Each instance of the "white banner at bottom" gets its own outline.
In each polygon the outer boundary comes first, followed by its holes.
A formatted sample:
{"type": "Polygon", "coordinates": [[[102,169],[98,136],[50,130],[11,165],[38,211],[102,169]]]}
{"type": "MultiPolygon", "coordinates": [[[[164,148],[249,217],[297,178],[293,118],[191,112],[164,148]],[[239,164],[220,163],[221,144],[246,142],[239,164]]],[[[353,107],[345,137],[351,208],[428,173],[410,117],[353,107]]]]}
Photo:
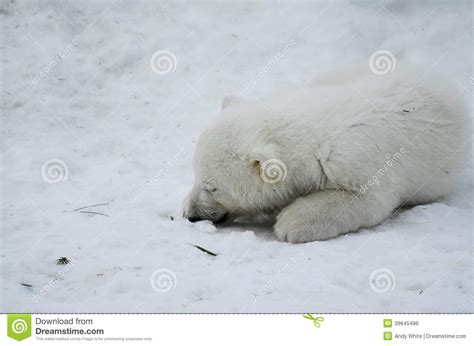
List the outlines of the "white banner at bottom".
{"type": "Polygon", "coordinates": [[[3,334],[0,338],[1,345],[18,345],[18,341],[31,345],[57,345],[72,344],[76,345],[111,344],[152,344],[171,345],[202,344],[207,346],[218,345],[254,345],[259,344],[296,345],[300,344],[325,345],[335,344],[346,345],[473,345],[473,314],[467,314],[229,314],[2,314],[0,323],[3,334]]]}

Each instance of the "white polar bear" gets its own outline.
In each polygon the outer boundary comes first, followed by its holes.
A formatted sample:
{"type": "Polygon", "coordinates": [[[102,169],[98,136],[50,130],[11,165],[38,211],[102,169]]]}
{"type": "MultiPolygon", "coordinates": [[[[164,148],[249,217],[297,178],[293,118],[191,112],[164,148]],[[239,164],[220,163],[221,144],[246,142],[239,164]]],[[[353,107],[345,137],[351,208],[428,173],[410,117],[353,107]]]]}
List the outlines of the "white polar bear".
{"type": "Polygon", "coordinates": [[[423,75],[420,68],[397,66],[396,71],[383,75],[373,74],[367,66],[358,66],[327,74],[304,89],[288,93],[280,93],[268,99],[251,102],[233,98],[224,98],[221,116],[199,137],[194,160],[195,183],[185,202],[184,216],[191,221],[210,220],[216,223],[241,216],[278,213],[274,230],[279,240],[295,243],[329,239],[365,227],[374,226],[387,218],[400,206],[432,202],[449,192],[455,184],[463,160],[462,149],[469,146],[469,123],[466,119],[468,112],[462,101],[462,94],[441,78],[423,75]]]}

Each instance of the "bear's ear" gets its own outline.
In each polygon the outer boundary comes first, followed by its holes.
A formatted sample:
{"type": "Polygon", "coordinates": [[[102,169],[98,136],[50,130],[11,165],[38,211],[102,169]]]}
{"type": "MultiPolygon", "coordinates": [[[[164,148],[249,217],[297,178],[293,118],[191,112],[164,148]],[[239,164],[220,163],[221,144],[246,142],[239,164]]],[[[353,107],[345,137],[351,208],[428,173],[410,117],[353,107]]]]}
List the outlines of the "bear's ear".
{"type": "Polygon", "coordinates": [[[241,103],[244,101],[243,99],[237,96],[232,95],[228,95],[228,96],[223,97],[221,105],[221,109],[223,110],[232,104],[241,103]]]}
{"type": "Polygon", "coordinates": [[[249,162],[252,172],[258,177],[260,177],[262,173],[262,166],[263,162],[257,159],[253,159],[249,162]]]}
{"type": "Polygon", "coordinates": [[[259,177],[262,177],[264,167],[273,161],[277,159],[277,153],[275,145],[266,145],[262,147],[251,152],[248,157],[248,161],[251,168],[259,177]]]}

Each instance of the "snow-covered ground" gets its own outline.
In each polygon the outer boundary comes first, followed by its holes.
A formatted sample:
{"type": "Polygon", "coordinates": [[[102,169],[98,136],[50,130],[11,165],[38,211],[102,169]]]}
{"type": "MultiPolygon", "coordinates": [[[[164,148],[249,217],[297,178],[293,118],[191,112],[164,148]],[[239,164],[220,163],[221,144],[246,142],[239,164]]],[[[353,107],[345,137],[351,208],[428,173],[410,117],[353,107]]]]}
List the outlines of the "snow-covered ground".
{"type": "Polygon", "coordinates": [[[383,225],[324,242],[295,245],[276,241],[270,225],[244,224],[216,228],[207,222],[192,224],[181,218],[181,203],[193,181],[191,162],[197,137],[218,114],[222,96],[236,93],[253,99],[283,88],[297,89],[326,70],[358,62],[367,63],[373,52],[388,49],[399,63],[404,60],[423,65],[424,72],[434,70],[448,74],[469,99],[474,82],[471,70],[472,30],[470,1],[440,1],[230,2],[88,1],[1,0],[1,153],[1,312],[446,312],[473,312],[472,186],[469,168],[460,191],[436,203],[398,212],[383,225]],[[61,256],[72,262],[63,266],[55,264],[61,256]],[[210,255],[189,244],[196,244],[218,255],[210,255]]]}

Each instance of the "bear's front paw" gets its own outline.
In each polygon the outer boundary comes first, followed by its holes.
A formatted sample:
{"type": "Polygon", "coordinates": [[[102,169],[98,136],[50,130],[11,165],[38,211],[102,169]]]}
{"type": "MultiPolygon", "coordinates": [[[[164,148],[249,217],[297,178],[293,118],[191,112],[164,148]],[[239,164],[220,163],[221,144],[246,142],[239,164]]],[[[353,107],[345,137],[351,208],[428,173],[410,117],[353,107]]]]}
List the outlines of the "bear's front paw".
{"type": "Polygon", "coordinates": [[[299,243],[310,242],[318,239],[309,230],[307,225],[303,222],[293,219],[289,217],[285,217],[278,220],[274,227],[274,231],[276,236],[278,240],[293,243],[299,243]]]}
{"type": "Polygon", "coordinates": [[[276,224],[274,226],[274,231],[278,240],[293,243],[301,243],[319,240],[326,240],[334,237],[338,234],[333,234],[332,230],[325,226],[314,217],[315,215],[308,213],[307,208],[302,208],[298,205],[291,205],[286,208],[278,215],[276,224]]]}
{"type": "Polygon", "coordinates": [[[298,230],[299,229],[289,225],[290,224],[285,224],[281,222],[277,222],[274,227],[274,231],[277,239],[281,241],[286,241],[292,243],[301,243],[310,241],[312,240],[308,240],[303,237],[301,237],[298,231],[298,230]]]}

